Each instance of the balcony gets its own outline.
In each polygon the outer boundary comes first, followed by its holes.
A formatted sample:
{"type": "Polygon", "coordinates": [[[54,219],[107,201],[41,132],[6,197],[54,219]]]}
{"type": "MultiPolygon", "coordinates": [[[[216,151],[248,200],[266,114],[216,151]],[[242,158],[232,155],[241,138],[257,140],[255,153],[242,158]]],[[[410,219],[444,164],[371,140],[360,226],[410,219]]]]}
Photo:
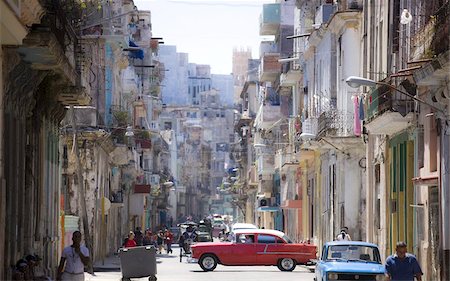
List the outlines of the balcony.
{"type": "Polygon", "coordinates": [[[354,118],[353,113],[343,112],[336,109],[331,109],[324,112],[319,116],[318,121],[318,131],[317,136],[318,138],[331,137],[349,137],[354,136],[353,128],[354,126],[354,118]]]}
{"type": "Polygon", "coordinates": [[[371,134],[383,134],[390,135],[403,130],[410,126],[410,122],[413,120],[414,102],[415,101],[405,95],[397,92],[391,91],[389,87],[385,86],[381,86],[372,92],[369,97],[366,121],[366,127],[371,134]]]}
{"type": "Polygon", "coordinates": [[[267,176],[271,176],[274,172],[275,166],[275,161],[273,153],[264,153],[260,154],[257,154],[256,158],[257,168],[257,173],[258,175],[267,176]]]}
{"type": "Polygon", "coordinates": [[[302,73],[300,69],[300,65],[298,63],[294,62],[291,62],[283,64],[282,68],[282,72],[280,76],[280,86],[284,87],[285,86],[287,87],[296,85],[301,79],[302,81],[302,73]]]}
{"type": "Polygon", "coordinates": [[[327,23],[334,13],[336,9],[336,6],[332,4],[324,4],[320,6],[319,7],[316,13],[314,26],[318,26],[327,23]]]}
{"type": "Polygon", "coordinates": [[[278,61],[280,57],[280,53],[265,53],[261,58],[261,63],[259,69],[260,77],[260,81],[266,81],[273,82],[276,80],[280,73],[281,68],[281,64],[278,61]]]}
{"type": "Polygon", "coordinates": [[[24,61],[30,64],[33,69],[41,71],[51,71],[61,77],[58,82],[51,86],[55,91],[59,92],[58,99],[63,105],[88,105],[90,102],[90,98],[83,87],[81,74],[82,70],[82,51],[81,44],[71,24],[70,20],[76,20],[76,16],[79,11],[75,8],[66,6],[58,1],[53,1],[47,5],[49,11],[43,19],[40,25],[33,25],[25,39],[23,41],[23,45],[17,49],[22,56],[24,61]]]}
{"type": "Polygon", "coordinates": [[[281,18],[281,14],[280,3],[273,3],[271,4],[264,4],[262,13],[260,17],[260,35],[276,35],[278,32],[280,25],[281,18]]]}

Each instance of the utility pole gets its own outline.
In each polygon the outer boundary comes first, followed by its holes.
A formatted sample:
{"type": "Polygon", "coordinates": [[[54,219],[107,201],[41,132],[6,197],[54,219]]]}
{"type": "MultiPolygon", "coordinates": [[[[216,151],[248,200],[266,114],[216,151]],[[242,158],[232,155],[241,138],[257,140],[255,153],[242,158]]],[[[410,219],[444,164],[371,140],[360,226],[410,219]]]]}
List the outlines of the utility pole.
{"type": "MultiPolygon", "coordinates": [[[[77,164],[78,191],[80,197],[81,205],[81,216],[83,225],[84,237],[85,243],[87,248],[89,249],[91,260],[92,262],[93,248],[89,228],[87,213],[86,201],[85,194],[84,181],[82,173],[82,169],[80,157],[78,147],[78,139],[74,108],[71,104],[70,108],[72,127],[74,136],[73,140],[73,144],[75,156],[77,164]]],[[[93,274],[93,265],[91,262],[88,266],[88,272],[93,274]]]]}

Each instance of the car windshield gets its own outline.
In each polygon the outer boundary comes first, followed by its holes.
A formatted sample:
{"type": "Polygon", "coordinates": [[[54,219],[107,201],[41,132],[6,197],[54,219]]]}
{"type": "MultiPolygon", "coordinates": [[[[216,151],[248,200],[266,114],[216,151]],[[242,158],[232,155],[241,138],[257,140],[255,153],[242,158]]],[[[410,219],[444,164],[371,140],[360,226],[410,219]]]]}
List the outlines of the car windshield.
{"type": "Polygon", "coordinates": [[[283,238],[287,243],[291,244],[294,242],[286,235],[284,235],[283,238]]]}
{"type": "Polygon", "coordinates": [[[377,248],[375,247],[360,245],[334,245],[329,247],[327,253],[326,260],[331,260],[351,262],[353,261],[362,262],[373,262],[380,263],[380,256],[377,248]]]}

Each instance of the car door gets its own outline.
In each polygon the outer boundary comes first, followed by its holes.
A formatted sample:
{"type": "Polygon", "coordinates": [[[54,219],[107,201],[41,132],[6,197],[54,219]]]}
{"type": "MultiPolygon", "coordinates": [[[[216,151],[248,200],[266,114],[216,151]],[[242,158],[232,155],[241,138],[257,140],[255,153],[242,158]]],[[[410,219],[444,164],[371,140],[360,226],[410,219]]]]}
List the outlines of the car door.
{"type": "Polygon", "coordinates": [[[278,255],[277,237],[267,234],[258,234],[256,246],[256,263],[260,265],[277,265],[278,255]]]}
{"type": "Polygon", "coordinates": [[[327,254],[327,249],[326,245],[323,247],[321,256],[317,262],[316,267],[315,273],[317,281],[322,281],[324,275],[323,270],[324,272],[324,264],[325,258],[327,254]]]}
{"type": "Polygon", "coordinates": [[[233,243],[231,250],[230,255],[227,255],[226,260],[221,260],[223,264],[230,265],[254,265],[256,262],[256,246],[254,234],[240,234],[233,243]]]}

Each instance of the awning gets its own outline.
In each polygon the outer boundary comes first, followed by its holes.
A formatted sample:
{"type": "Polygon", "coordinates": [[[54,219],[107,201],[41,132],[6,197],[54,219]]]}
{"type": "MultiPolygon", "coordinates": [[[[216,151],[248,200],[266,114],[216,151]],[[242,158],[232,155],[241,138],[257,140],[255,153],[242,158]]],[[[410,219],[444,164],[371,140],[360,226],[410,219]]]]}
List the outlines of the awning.
{"type": "Polygon", "coordinates": [[[301,209],[302,207],[302,200],[285,200],[282,205],[281,208],[286,209],[301,209]]]}
{"type": "Polygon", "coordinates": [[[268,207],[258,207],[257,210],[259,212],[277,212],[281,211],[280,207],[275,206],[273,206],[268,207]]]}
{"type": "MultiPolygon", "coordinates": [[[[128,56],[131,58],[140,59],[144,59],[144,51],[142,49],[139,49],[135,50],[130,50],[128,56]]],[[[138,48],[140,47],[133,42],[130,39],[129,44],[130,47],[138,48]]]]}

